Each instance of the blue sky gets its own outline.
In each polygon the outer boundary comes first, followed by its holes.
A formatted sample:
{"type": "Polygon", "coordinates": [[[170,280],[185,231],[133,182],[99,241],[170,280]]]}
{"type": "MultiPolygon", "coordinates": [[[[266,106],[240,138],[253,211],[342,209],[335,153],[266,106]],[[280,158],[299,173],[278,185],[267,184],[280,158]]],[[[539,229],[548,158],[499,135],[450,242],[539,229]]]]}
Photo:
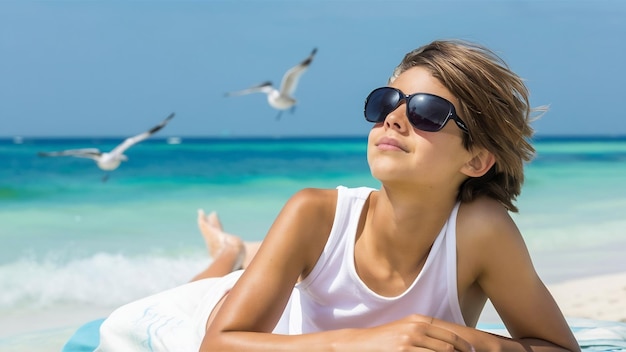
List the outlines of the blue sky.
{"type": "Polygon", "coordinates": [[[434,39],[455,38],[474,41],[488,46],[502,56],[514,70],[527,80],[533,105],[550,105],[550,111],[533,125],[539,135],[626,135],[626,114],[623,107],[626,76],[626,1],[609,1],[352,1],[249,1],[18,1],[0,1],[0,136],[126,136],[146,130],[174,111],[178,115],[159,135],[165,136],[302,136],[365,135],[371,126],[362,117],[363,99],[373,88],[384,85],[392,70],[405,53],[434,39]],[[304,59],[315,46],[319,53],[295,92],[299,102],[294,114],[284,113],[280,122],[261,94],[225,98],[223,93],[271,80],[278,84],[285,70],[304,59]]]}

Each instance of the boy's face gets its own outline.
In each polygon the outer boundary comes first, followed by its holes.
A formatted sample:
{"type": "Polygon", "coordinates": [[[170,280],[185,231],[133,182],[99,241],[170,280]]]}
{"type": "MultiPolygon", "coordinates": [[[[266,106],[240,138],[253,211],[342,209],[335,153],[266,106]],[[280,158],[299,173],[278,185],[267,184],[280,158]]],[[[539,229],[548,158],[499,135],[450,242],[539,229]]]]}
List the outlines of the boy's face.
{"type": "MultiPolygon", "coordinates": [[[[406,183],[415,186],[422,186],[430,189],[442,187],[454,187],[454,191],[458,190],[458,186],[467,176],[460,172],[461,168],[471,159],[471,155],[463,146],[462,142],[464,132],[451,120],[438,132],[427,132],[414,128],[410,123],[406,115],[406,102],[402,102],[396,110],[388,114],[384,122],[375,124],[370,132],[368,142],[368,160],[372,175],[382,182],[406,183]]],[[[423,67],[413,67],[400,75],[390,86],[401,90],[404,94],[427,93],[439,96],[453,103],[459,112],[458,99],[423,67]]]]}

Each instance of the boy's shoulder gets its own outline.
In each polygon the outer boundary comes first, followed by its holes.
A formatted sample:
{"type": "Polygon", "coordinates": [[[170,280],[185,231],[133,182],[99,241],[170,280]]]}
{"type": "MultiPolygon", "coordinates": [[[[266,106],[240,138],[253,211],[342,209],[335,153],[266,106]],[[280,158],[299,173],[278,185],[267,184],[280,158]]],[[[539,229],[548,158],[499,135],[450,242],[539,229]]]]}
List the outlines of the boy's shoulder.
{"type": "Polygon", "coordinates": [[[471,237],[475,239],[489,240],[496,236],[501,237],[510,234],[514,235],[519,233],[518,229],[505,206],[495,199],[485,196],[477,198],[471,202],[463,202],[460,207],[457,218],[457,234],[461,236],[471,237]]]}
{"type": "Polygon", "coordinates": [[[330,210],[334,215],[334,210],[337,203],[337,196],[338,192],[337,189],[307,188],[303,188],[295,193],[290,199],[288,203],[289,206],[300,208],[300,211],[307,212],[314,212],[318,213],[321,212],[327,215],[330,210]]]}
{"type": "Polygon", "coordinates": [[[334,189],[318,188],[309,187],[301,189],[294,194],[291,198],[298,198],[308,202],[325,202],[333,198],[337,198],[338,189],[334,189]]]}
{"type": "Polygon", "coordinates": [[[511,258],[515,258],[527,252],[522,235],[505,207],[498,201],[488,197],[481,197],[471,202],[461,204],[457,218],[456,236],[458,259],[466,267],[473,268],[472,278],[476,278],[482,273],[497,267],[511,258]]]}

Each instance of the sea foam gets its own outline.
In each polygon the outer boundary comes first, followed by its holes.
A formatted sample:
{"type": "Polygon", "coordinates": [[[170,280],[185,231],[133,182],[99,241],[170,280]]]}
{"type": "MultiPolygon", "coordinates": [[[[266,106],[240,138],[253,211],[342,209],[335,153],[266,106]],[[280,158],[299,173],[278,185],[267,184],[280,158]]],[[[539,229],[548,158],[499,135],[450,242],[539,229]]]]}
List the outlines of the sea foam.
{"type": "Polygon", "coordinates": [[[52,259],[38,260],[31,258],[25,258],[0,266],[0,311],[29,308],[47,308],[59,305],[75,304],[102,307],[113,307],[185,283],[196,273],[208,264],[209,260],[205,257],[179,258],[148,256],[131,257],[119,254],[98,253],[89,257],[65,261],[52,259]]]}

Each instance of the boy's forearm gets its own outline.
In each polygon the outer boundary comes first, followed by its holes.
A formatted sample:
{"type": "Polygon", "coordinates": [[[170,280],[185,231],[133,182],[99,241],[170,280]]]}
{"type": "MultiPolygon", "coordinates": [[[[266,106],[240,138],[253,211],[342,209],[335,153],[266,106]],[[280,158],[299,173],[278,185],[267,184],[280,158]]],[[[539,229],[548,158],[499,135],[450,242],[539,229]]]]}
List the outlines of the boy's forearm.
{"type": "Polygon", "coordinates": [[[512,352],[518,351],[523,352],[566,352],[564,351],[580,352],[580,347],[577,345],[570,348],[559,346],[544,340],[531,338],[515,339],[494,334],[474,328],[462,326],[452,323],[440,320],[434,319],[433,324],[447,329],[455,333],[472,344],[477,352],[509,351],[512,352]]]}

